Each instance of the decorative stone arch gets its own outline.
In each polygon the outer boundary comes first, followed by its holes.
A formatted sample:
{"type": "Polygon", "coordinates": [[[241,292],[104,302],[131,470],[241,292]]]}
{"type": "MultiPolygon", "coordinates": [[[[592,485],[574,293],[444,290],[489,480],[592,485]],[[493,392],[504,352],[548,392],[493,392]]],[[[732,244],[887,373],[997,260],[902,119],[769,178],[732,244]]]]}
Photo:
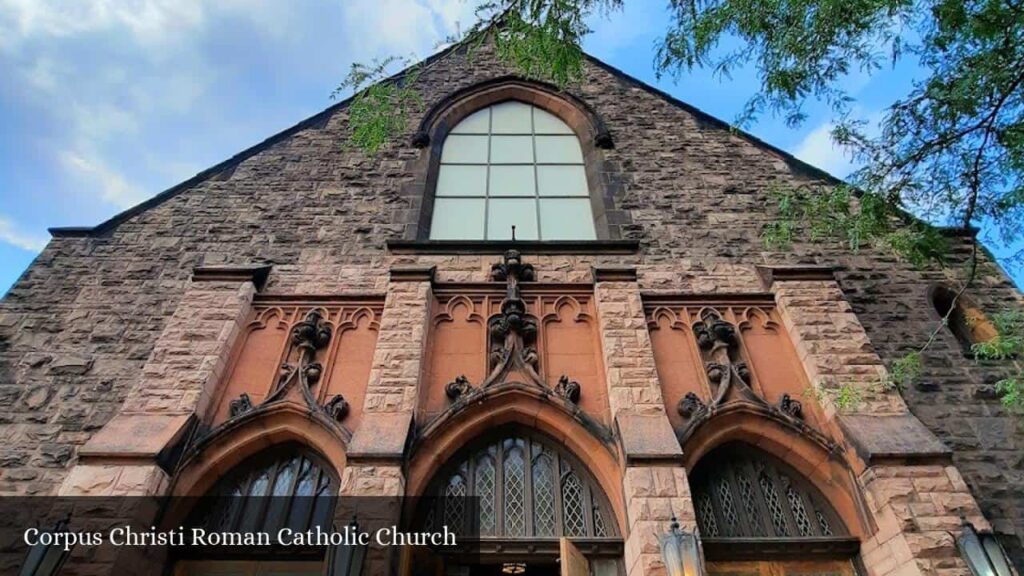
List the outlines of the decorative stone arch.
{"type": "Polygon", "coordinates": [[[199,496],[205,494],[222,476],[249,457],[278,445],[290,442],[302,444],[325,461],[339,478],[347,462],[347,447],[352,435],[339,425],[329,422],[321,414],[312,414],[301,406],[291,403],[280,403],[260,408],[227,422],[212,435],[201,440],[191,448],[179,466],[172,483],[170,494],[174,496],[199,496]]]}
{"type": "Polygon", "coordinates": [[[451,129],[463,119],[478,109],[508,100],[518,100],[544,109],[558,117],[571,127],[581,139],[581,144],[588,144],[601,149],[614,148],[612,137],[603,120],[590,105],[573,95],[560,90],[553,85],[536,81],[529,81],[513,76],[506,76],[488,80],[453,92],[433,106],[424,116],[413,138],[413,146],[422,148],[443,140],[451,129]]]}
{"type": "Polygon", "coordinates": [[[844,456],[842,448],[820,433],[760,406],[738,403],[725,406],[692,431],[682,444],[684,456],[683,463],[687,470],[693,470],[703,458],[717,448],[730,443],[740,443],[761,451],[787,464],[827,500],[852,537],[863,538],[875,532],[876,528],[857,484],[855,471],[844,456]]]}
{"type": "Polygon", "coordinates": [[[615,449],[609,432],[585,424],[580,415],[563,406],[561,401],[532,386],[511,383],[485,390],[467,401],[462,407],[446,412],[426,426],[419,434],[411,447],[407,478],[407,494],[412,497],[425,495],[431,480],[463,448],[488,431],[503,426],[516,426],[542,434],[555,444],[559,444],[582,465],[593,478],[608,500],[618,534],[626,534],[626,511],[621,479],[621,459],[615,449]]]}
{"type": "Polygon", "coordinates": [[[565,122],[577,134],[582,149],[596,231],[598,240],[620,239],[619,225],[632,223],[629,211],[615,210],[614,195],[622,189],[618,168],[606,161],[604,151],[614,147],[613,138],[604,121],[590,105],[581,99],[550,84],[526,80],[513,76],[506,76],[485,81],[453,92],[432,106],[424,116],[412,138],[411,145],[424,151],[411,167],[418,177],[407,190],[414,206],[420,208],[417,220],[408,224],[405,240],[428,240],[442,148],[449,132],[462,120],[477,110],[506,101],[518,101],[543,109],[565,122]]]}

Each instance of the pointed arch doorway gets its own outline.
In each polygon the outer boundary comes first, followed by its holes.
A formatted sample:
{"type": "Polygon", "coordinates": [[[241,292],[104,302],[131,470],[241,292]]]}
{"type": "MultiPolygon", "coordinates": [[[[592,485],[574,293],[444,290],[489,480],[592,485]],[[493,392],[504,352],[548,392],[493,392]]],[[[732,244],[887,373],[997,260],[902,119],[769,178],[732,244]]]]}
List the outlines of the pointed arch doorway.
{"type": "Polygon", "coordinates": [[[515,426],[498,429],[466,445],[436,471],[416,512],[417,523],[428,532],[446,526],[460,536],[458,549],[411,550],[406,573],[412,576],[506,576],[554,576],[584,574],[599,576],[617,576],[624,573],[622,561],[623,544],[610,503],[591,473],[559,443],[536,431],[515,426]]]}

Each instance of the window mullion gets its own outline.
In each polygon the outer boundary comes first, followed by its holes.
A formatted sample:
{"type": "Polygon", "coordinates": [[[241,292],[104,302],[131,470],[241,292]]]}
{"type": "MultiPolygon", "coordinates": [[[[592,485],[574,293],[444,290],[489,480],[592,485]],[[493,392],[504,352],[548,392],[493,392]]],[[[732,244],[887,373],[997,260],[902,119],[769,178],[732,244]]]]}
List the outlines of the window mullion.
{"type": "Polygon", "coordinates": [[[537,155],[536,136],[536,132],[534,118],[534,112],[536,108],[531,107],[530,119],[531,123],[531,143],[533,155],[533,164],[532,168],[534,181],[534,210],[537,229],[537,240],[543,240],[544,238],[541,227],[541,223],[539,197],[538,159],[537,155]]]}
{"type": "Polygon", "coordinates": [[[489,222],[490,194],[491,145],[493,134],[492,123],[493,125],[493,108],[488,108],[487,160],[485,166],[485,183],[484,206],[484,228],[483,239],[486,240],[489,238],[488,232],[489,222]]]}

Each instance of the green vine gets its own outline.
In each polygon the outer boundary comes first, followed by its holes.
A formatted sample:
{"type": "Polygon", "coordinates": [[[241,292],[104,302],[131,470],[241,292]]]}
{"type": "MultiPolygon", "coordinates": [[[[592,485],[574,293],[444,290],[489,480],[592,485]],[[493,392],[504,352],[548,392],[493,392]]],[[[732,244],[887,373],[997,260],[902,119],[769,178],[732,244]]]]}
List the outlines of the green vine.
{"type": "Polygon", "coordinates": [[[937,229],[920,221],[907,222],[903,213],[882,197],[869,193],[859,193],[847,184],[832,187],[776,187],[770,190],[768,202],[776,208],[778,217],[763,228],[762,239],[767,248],[775,250],[788,249],[798,235],[805,235],[811,243],[831,240],[845,243],[853,252],[867,246],[885,247],[916,267],[922,267],[931,262],[942,262],[949,247],[947,241],[937,229]]]}
{"type": "MultiPolygon", "coordinates": [[[[463,33],[447,38],[445,42],[459,44],[471,60],[481,46],[490,39],[498,59],[526,78],[552,83],[562,90],[578,84],[584,79],[585,57],[581,47],[583,37],[591,32],[585,22],[595,10],[605,13],[622,8],[622,0],[492,0],[481,3],[476,10],[477,22],[463,33]]],[[[390,78],[386,71],[398,62],[408,66],[411,60],[392,57],[382,60],[375,60],[369,65],[358,63],[353,65],[348,76],[332,93],[332,99],[351,90],[356,94],[349,107],[350,145],[374,155],[387,143],[408,129],[411,112],[422,103],[422,97],[414,87],[422,68],[418,65],[390,78]]]]}
{"type": "MultiPolygon", "coordinates": [[[[974,344],[971,349],[977,359],[984,360],[1007,360],[1021,357],[1024,353],[1024,311],[1016,310],[1003,312],[993,315],[992,322],[997,332],[996,336],[988,341],[974,344]]],[[[1018,373],[1014,376],[1002,379],[996,383],[996,391],[1000,396],[1002,404],[1010,411],[1020,414],[1024,414],[1024,373],[1018,367],[1018,373]]]]}
{"type": "Polygon", "coordinates": [[[331,94],[332,100],[349,89],[356,93],[348,107],[351,145],[369,154],[374,154],[397,135],[405,131],[412,113],[422,105],[422,99],[418,91],[413,87],[421,70],[413,65],[397,76],[388,77],[388,71],[397,63],[408,65],[411,61],[395,57],[390,57],[382,60],[375,60],[369,65],[358,63],[353,64],[347,77],[331,94]]]}

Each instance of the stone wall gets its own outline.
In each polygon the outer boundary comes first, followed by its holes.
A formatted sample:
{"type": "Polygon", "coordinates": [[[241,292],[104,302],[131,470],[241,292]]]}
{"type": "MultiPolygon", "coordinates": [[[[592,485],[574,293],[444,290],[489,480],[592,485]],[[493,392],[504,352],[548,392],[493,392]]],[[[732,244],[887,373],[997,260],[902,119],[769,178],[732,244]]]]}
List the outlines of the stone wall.
{"type": "MultiPolygon", "coordinates": [[[[347,114],[342,104],[232,159],[91,234],[65,232],[53,240],[0,304],[0,494],[55,493],[83,444],[115,414],[134,385],[197,266],[273,264],[266,292],[280,294],[385,294],[391,266],[437,267],[437,280],[482,281],[497,255],[406,255],[387,252],[385,240],[415,235],[423,206],[424,152],[408,145],[411,131],[373,158],[345,147],[347,114]]],[[[541,281],[590,279],[592,266],[635,266],[641,291],[720,293],[763,291],[755,264],[827,264],[841,267],[840,285],[878,353],[887,364],[926,338],[936,319],[926,299],[929,283],[947,280],[942,270],[917,271],[886,253],[868,249],[852,255],[841,245],[801,244],[786,252],[767,251],[758,237],[771,216],[765,192],[776,184],[816,182],[822,175],[696,111],[666,100],[606,66],[590,63],[584,84],[573,91],[599,113],[615,139],[614,149],[600,151],[611,207],[627,215],[618,225],[618,236],[641,242],[638,255],[529,256],[541,281]]],[[[927,358],[925,385],[904,394],[910,409],[955,450],[956,462],[987,515],[1002,532],[1024,534],[1024,432],[993,396],[992,383],[1005,366],[978,366],[963,357],[953,338],[943,335],[927,358]]],[[[470,64],[454,52],[428,62],[417,83],[428,107],[456,89],[510,73],[484,46],[470,64]]],[[[999,272],[985,271],[973,296],[988,312],[1019,303],[1019,295],[999,272]]]]}

